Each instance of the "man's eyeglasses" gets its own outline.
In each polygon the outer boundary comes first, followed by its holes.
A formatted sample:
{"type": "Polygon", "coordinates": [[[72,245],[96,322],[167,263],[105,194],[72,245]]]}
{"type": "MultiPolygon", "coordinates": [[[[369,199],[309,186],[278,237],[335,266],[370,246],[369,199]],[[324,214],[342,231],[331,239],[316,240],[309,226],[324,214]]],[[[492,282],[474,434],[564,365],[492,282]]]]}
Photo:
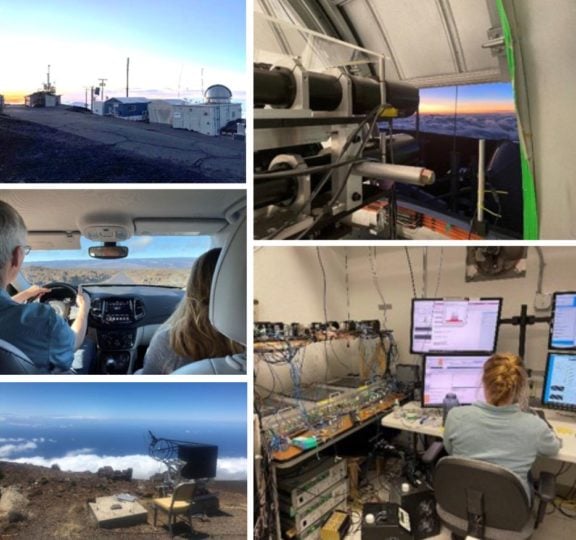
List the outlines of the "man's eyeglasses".
{"type": "Polygon", "coordinates": [[[32,248],[28,245],[21,245],[23,246],[19,246],[23,249],[24,254],[27,255],[29,254],[32,248]]]}

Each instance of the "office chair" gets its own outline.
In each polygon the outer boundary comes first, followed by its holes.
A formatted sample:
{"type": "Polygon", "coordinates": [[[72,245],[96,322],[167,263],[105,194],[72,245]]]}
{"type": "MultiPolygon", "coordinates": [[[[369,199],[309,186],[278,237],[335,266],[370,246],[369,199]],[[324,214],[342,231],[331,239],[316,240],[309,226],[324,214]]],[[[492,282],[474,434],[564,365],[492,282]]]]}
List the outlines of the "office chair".
{"type": "Polygon", "coordinates": [[[519,478],[509,470],[493,464],[477,460],[448,456],[438,460],[434,473],[434,487],[437,504],[437,512],[444,525],[457,537],[470,537],[491,540],[521,540],[530,538],[544,517],[547,503],[552,502],[555,497],[555,478],[553,474],[542,471],[531,503],[519,478]]]}
{"type": "Polygon", "coordinates": [[[5,341],[0,339],[0,374],[5,375],[18,375],[35,374],[39,372],[34,364],[26,354],[16,347],[5,341]]]}
{"type": "MultiPolygon", "coordinates": [[[[238,343],[245,345],[247,332],[246,323],[247,280],[246,264],[247,236],[246,216],[244,214],[240,219],[221,252],[212,281],[209,314],[210,321],[217,330],[227,337],[238,343]]],[[[201,360],[190,363],[173,372],[172,375],[193,374],[246,374],[246,354],[238,354],[231,356],[201,360]]]]}

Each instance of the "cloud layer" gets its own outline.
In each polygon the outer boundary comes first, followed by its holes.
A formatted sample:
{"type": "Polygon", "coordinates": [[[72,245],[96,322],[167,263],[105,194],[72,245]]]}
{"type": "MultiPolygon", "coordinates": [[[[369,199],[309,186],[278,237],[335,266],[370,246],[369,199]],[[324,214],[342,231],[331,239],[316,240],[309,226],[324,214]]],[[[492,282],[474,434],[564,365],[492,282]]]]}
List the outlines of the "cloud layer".
{"type": "MultiPolygon", "coordinates": [[[[478,139],[482,138],[487,139],[519,141],[515,114],[476,114],[474,115],[459,115],[456,124],[456,135],[460,137],[468,137],[478,139]]],[[[446,115],[430,114],[420,116],[420,128],[422,132],[438,133],[452,136],[454,132],[454,121],[452,116],[446,115]]],[[[394,120],[394,129],[416,130],[416,121],[414,116],[409,118],[394,120]]]]}
{"type": "Polygon", "coordinates": [[[52,439],[47,439],[42,437],[40,438],[27,439],[21,438],[0,438],[0,458],[2,459],[28,451],[37,449],[39,444],[49,441],[54,442],[52,439]]]}
{"type": "Polygon", "coordinates": [[[25,451],[37,449],[37,444],[34,442],[12,442],[7,444],[3,444],[0,448],[0,458],[4,459],[8,458],[12,455],[20,453],[25,451]]]}
{"type": "MultiPolygon", "coordinates": [[[[0,447],[0,456],[6,461],[48,467],[57,464],[61,470],[75,472],[97,472],[100,467],[110,466],[116,469],[133,468],[133,477],[137,479],[147,479],[154,474],[163,472],[167,469],[163,464],[146,455],[112,456],[101,456],[91,453],[92,449],[82,449],[70,452],[60,458],[45,458],[40,456],[22,457],[10,460],[9,456],[23,450],[27,450],[31,447],[12,450],[3,455],[1,452],[4,447],[0,447]]],[[[247,458],[220,458],[218,462],[216,480],[246,480],[246,476],[247,458]]],[[[36,444],[28,442],[22,445],[33,445],[36,449],[36,444]]]]}

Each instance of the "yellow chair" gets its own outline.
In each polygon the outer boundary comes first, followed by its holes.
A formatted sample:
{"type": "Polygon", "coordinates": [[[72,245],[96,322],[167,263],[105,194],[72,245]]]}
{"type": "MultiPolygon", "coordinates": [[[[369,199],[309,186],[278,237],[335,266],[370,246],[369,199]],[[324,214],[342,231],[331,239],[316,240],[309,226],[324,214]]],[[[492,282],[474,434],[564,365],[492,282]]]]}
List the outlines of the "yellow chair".
{"type": "Polygon", "coordinates": [[[171,497],[158,498],[153,500],[154,508],[154,526],[156,526],[158,509],[168,514],[168,524],[171,537],[173,536],[172,526],[175,521],[176,516],[183,514],[187,515],[190,528],[192,531],[191,508],[192,502],[195,492],[196,486],[195,482],[181,483],[176,487],[171,497]]]}

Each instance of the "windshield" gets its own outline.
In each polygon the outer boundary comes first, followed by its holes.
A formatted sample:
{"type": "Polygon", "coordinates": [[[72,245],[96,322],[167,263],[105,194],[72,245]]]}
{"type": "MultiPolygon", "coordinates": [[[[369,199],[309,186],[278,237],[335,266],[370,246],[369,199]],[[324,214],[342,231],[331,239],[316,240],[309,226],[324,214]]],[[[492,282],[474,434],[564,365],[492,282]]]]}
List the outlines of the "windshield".
{"type": "Polygon", "coordinates": [[[130,284],[172,286],[181,288],[185,286],[193,263],[196,258],[211,248],[212,242],[209,236],[139,236],[122,243],[129,248],[129,256],[123,259],[103,260],[90,258],[87,251],[90,246],[99,245],[82,238],[80,250],[32,250],[25,258],[22,271],[29,283],[41,285],[57,281],[76,286],[80,284],[130,284]]]}

